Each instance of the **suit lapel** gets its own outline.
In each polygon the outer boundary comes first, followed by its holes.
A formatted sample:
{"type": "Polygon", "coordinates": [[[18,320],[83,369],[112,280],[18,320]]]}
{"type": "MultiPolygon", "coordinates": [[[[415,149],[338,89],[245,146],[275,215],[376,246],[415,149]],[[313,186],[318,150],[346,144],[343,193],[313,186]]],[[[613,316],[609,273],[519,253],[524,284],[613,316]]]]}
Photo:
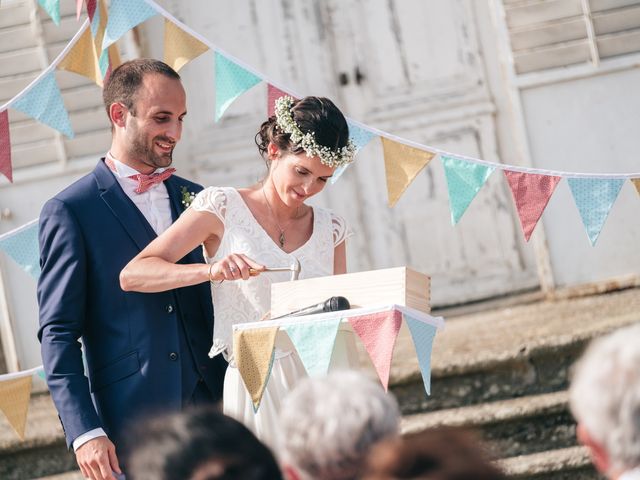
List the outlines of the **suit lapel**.
{"type": "Polygon", "coordinates": [[[105,164],[102,159],[93,172],[95,176],[101,197],[128,234],[136,244],[140,250],[144,249],[156,236],[148,222],[136,206],[126,195],[113,175],[105,164]]]}
{"type": "Polygon", "coordinates": [[[174,222],[177,220],[184,208],[181,202],[182,200],[182,194],[179,183],[175,176],[171,176],[171,177],[164,181],[164,183],[167,189],[170,201],[171,207],[172,221],[174,222]]]}

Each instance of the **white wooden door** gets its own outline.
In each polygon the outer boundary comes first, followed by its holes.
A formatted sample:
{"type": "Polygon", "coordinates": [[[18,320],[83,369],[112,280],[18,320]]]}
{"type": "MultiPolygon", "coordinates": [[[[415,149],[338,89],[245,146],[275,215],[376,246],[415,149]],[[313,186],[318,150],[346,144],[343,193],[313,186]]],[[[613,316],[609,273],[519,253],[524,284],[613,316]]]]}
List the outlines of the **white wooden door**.
{"type": "MultiPolygon", "coordinates": [[[[189,25],[232,54],[266,74],[273,81],[301,94],[325,95],[333,98],[348,116],[399,136],[464,154],[498,162],[495,122],[496,107],[492,101],[484,72],[485,67],[477,37],[473,2],[466,0],[329,0],[320,2],[308,0],[245,1],[232,3],[196,1],[188,5],[174,5],[174,11],[189,25]]],[[[374,140],[335,186],[328,186],[317,200],[347,217],[356,233],[349,245],[349,269],[353,271],[407,265],[433,276],[432,298],[435,305],[453,304],[535,287],[538,283],[531,247],[523,246],[510,196],[499,171],[489,180],[456,228],[451,226],[446,185],[439,160],[434,160],[418,177],[394,209],[388,209],[382,154],[379,141],[374,140]]],[[[202,183],[240,185],[252,182],[263,173],[252,139],[265,115],[264,86],[259,86],[238,100],[219,124],[212,123],[213,97],[202,85],[213,85],[212,60],[201,57],[183,70],[190,104],[188,149],[194,173],[202,183]]],[[[158,35],[150,44],[158,50],[158,35]]]]}

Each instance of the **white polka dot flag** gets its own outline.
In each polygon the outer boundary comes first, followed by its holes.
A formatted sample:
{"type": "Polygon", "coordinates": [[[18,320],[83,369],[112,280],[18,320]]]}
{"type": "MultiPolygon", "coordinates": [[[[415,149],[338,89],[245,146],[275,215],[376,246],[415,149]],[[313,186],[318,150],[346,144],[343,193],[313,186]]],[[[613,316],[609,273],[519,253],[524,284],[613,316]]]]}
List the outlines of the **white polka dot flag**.
{"type": "Polygon", "coordinates": [[[150,3],[143,0],[111,0],[109,10],[109,16],[102,44],[103,51],[113,44],[127,32],[146,20],[154,16],[158,13],[156,9],[152,7],[150,3]]]}
{"type": "Polygon", "coordinates": [[[568,178],[568,182],[591,244],[595,245],[604,224],[625,180],[619,179],[585,178],[568,178]]]}
{"type": "Polygon", "coordinates": [[[38,220],[36,219],[16,229],[1,235],[0,236],[0,251],[2,251],[18,264],[21,268],[35,279],[39,279],[40,273],[38,239],[38,220]]]}
{"type": "Polygon", "coordinates": [[[19,98],[12,104],[12,108],[16,109],[46,125],[59,131],[70,138],[74,138],[74,133],[69,118],[68,114],[64,106],[62,96],[55,77],[55,72],[53,70],[43,77],[39,78],[23,96],[19,98]]]}

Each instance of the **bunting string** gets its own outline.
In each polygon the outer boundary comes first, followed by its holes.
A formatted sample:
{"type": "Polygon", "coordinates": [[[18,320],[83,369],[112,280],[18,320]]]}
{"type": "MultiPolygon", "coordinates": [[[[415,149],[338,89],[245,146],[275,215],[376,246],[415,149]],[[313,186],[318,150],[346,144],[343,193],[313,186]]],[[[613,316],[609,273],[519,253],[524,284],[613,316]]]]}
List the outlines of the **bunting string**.
{"type": "MultiPolygon", "coordinates": [[[[12,99],[0,107],[0,143],[0,172],[12,181],[10,149],[6,148],[10,141],[5,111],[9,106],[19,110],[73,138],[73,132],[57,86],[51,73],[54,68],[67,69],[86,76],[100,85],[110,69],[107,52],[96,47],[96,57],[81,54],[94,43],[86,30],[90,26],[94,37],[104,31],[104,38],[95,39],[104,49],[115,43],[126,32],[155,15],[161,15],[165,22],[165,60],[177,70],[209,49],[213,52],[215,76],[215,121],[219,120],[234,101],[257,84],[266,83],[267,112],[271,113],[273,100],[284,94],[299,98],[303,96],[272,81],[261,72],[232,55],[189,27],[153,0],[111,0],[108,16],[104,10],[104,3],[98,4],[102,10],[96,8],[97,1],[87,2],[88,18],[64,49],[40,75],[12,99]],[[30,91],[34,91],[26,103],[21,101],[30,91]],[[77,43],[79,48],[72,50],[77,43]]],[[[451,152],[410,140],[376,128],[347,117],[351,139],[360,151],[376,136],[382,141],[389,207],[393,207],[421,171],[437,156],[445,168],[453,225],[457,223],[493,171],[501,169],[510,185],[525,240],[529,240],[550,199],[557,184],[563,177],[568,180],[578,209],[591,243],[595,243],[620,190],[609,188],[629,179],[639,191],[640,173],[587,173],[538,168],[494,162],[451,152]]],[[[55,16],[58,1],[42,0],[41,4],[50,15],[55,16]]],[[[330,183],[335,183],[346,170],[346,165],[335,171],[330,183]]]]}

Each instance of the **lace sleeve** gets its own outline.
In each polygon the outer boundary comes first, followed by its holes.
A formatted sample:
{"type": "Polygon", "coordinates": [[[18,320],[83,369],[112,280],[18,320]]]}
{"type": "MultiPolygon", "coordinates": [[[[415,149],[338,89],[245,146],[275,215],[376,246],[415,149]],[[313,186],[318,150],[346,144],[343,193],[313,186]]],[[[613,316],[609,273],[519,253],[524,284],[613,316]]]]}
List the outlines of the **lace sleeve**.
{"type": "Polygon", "coordinates": [[[205,211],[216,215],[224,224],[227,204],[227,197],[223,189],[218,187],[207,187],[198,194],[189,207],[197,211],[205,211]]]}
{"type": "Polygon", "coordinates": [[[349,239],[353,234],[347,223],[344,218],[333,213],[331,213],[332,225],[332,231],[333,237],[334,247],[345,241],[348,237],[349,239]]]}

